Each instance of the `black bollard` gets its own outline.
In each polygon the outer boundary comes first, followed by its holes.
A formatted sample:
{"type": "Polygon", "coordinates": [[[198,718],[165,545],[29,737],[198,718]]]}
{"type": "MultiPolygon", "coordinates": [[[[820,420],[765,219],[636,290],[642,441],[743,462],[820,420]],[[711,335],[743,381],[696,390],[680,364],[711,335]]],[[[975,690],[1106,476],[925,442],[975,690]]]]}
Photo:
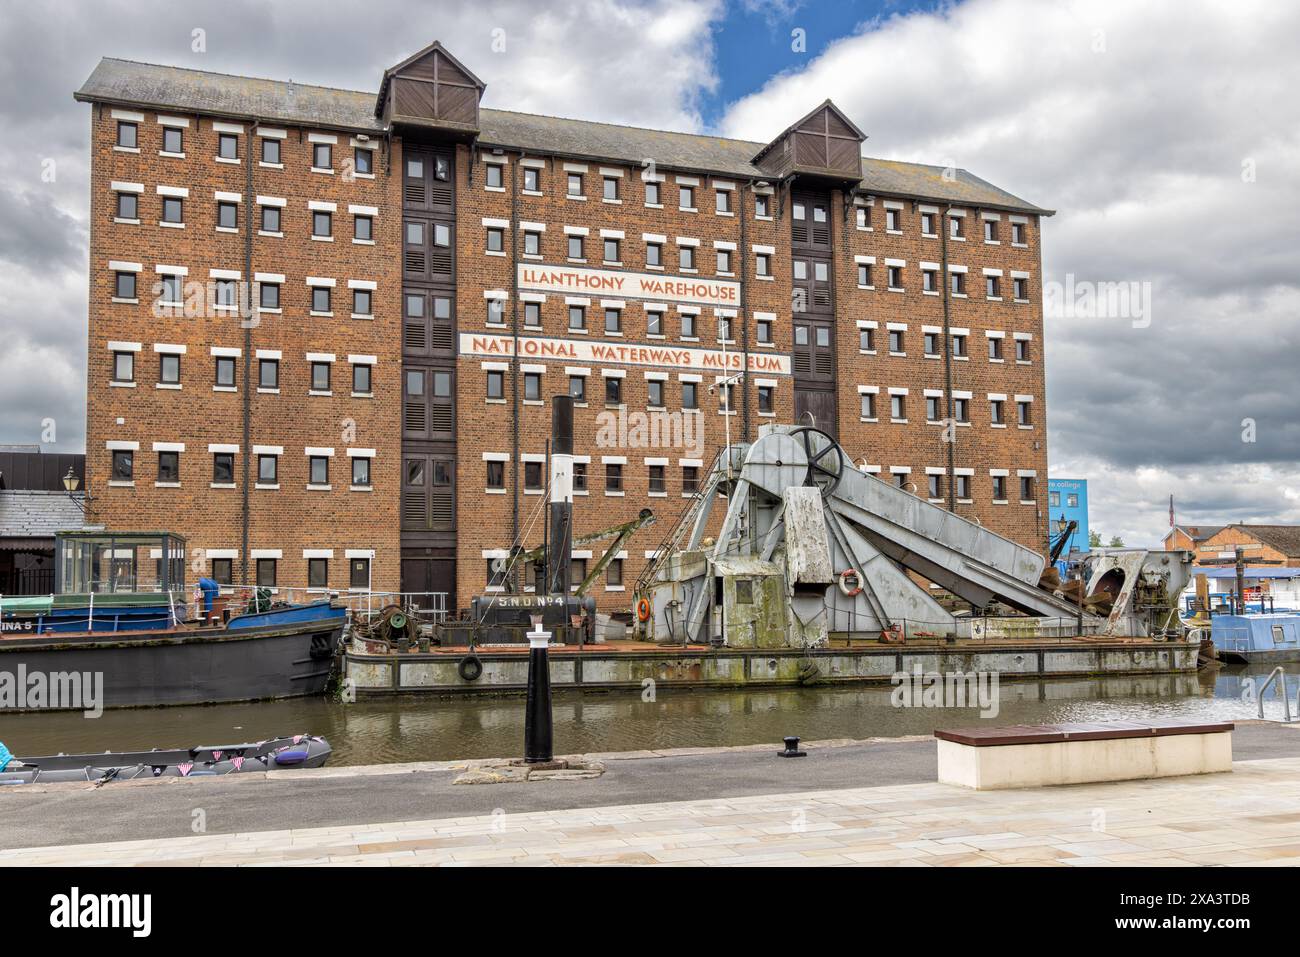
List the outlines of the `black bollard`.
{"type": "Polygon", "coordinates": [[[539,616],[535,621],[533,631],[528,633],[530,647],[525,724],[525,763],[549,763],[553,758],[553,722],[549,673],[548,645],[550,634],[542,629],[541,620],[539,616]]]}
{"type": "Polygon", "coordinates": [[[778,756],[790,758],[806,756],[806,751],[800,750],[799,747],[800,738],[797,736],[787,736],[783,738],[785,745],[785,750],[777,752],[778,756]]]}

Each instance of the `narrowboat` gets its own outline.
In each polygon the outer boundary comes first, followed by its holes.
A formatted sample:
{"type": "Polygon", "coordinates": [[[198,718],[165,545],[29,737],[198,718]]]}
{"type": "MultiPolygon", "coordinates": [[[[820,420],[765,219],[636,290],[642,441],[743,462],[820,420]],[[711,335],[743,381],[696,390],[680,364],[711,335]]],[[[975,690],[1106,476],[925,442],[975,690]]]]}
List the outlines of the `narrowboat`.
{"type": "Polygon", "coordinates": [[[1271,662],[1300,661],[1300,613],[1275,613],[1271,614],[1215,615],[1211,619],[1211,637],[1219,659],[1229,662],[1271,662]]]}
{"type": "Polygon", "coordinates": [[[85,531],[59,533],[56,542],[56,592],[48,597],[0,598],[0,710],[68,710],[232,702],[323,694],[330,679],[348,610],[329,598],[305,603],[278,602],[263,588],[245,601],[229,596],[220,614],[213,607],[219,588],[212,580],[200,579],[201,596],[191,596],[185,585],[185,539],[170,532],[138,533],[85,531]]]}

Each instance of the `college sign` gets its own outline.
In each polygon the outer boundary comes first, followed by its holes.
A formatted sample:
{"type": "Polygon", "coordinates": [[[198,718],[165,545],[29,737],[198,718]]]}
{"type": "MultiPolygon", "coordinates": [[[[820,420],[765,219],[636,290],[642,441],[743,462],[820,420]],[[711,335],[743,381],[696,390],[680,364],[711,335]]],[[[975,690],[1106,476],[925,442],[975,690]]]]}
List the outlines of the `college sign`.
{"type": "MultiPolygon", "coordinates": [[[[612,364],[648,366],[687,371],[730,373],[746,370],[751,373],[790,375],[790,355],[750,352],[747,366],[743,352],[659,345],[522,336],[519,340],[519,357],[524,359],[557,360],[604,365],[612,364]]],[[[514,340],[509,336],[478,333],[460,333],[459,354],[514,359],[514,340]]]]}
{"type": "Polygon", "coordinates": [[[688,303],[735,309],[740,305],[740,283],[731,281],[565,266],[519,264],[518,269],[518,285],[523,289],[578,295],[590,295],[658,301],[688,303]]]}

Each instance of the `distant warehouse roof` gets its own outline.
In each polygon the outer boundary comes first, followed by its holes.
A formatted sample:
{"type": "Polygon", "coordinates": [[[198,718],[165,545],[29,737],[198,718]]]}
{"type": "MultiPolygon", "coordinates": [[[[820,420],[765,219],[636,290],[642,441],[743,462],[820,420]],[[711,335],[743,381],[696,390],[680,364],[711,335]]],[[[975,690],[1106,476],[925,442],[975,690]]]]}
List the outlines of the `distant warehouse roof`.
{"type": "MultiPolygon", "coordinates": [[[[104,57],[75,96],[79,100],[330,128],[374,134],[387,132],[382,120],[375,115],[375,94],[281,81],[222,74],[104,57]]],[[[752,161],[766,144],[732,139],[490,109],[480,110],[480,143],[542,154],[557,154],[637,164],[651,156],[659,167],[762,179],[765,175],[752,161]]],[[[871,192],[1049,215],[1054,211],[1038,207],[964,170],[862,157],[862,189],[871,192]]]]}
{"type": "Polygon", "coordinates": [[[20,547],[34,539],[53,541],[57,532],[82,528],[85,523],[85,516],[79,503],[83,493],[76,493],[76,501],[65,491],[29,490],[0,490],[0,548],[20,547]]]}

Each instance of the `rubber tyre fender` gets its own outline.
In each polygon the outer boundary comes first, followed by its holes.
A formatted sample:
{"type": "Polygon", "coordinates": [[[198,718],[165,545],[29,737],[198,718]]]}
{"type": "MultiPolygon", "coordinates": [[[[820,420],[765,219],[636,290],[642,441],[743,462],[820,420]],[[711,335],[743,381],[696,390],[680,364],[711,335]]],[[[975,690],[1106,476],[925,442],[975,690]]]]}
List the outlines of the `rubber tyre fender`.
{"type": "Polygon", "coordinates": [[[483,674],[483,665],[481,660],[476,655],[470,654],[461,659],[458,663],[457,670],[460,677],[467,682],[472,682],[477,680],[483,674]]]}

